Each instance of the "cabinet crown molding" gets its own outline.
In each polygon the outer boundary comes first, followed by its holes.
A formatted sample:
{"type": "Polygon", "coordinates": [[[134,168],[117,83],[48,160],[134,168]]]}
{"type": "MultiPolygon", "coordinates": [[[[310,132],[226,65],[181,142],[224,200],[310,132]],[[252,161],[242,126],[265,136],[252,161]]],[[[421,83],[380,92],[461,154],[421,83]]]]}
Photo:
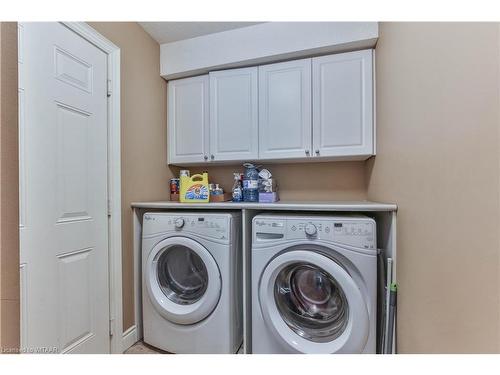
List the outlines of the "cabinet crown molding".
{"type": "Polygon", "coordinates": [[[209,71],[269,63],[318,55],[373,48],[378,40],[378,22],[268,22],[251,26],[202,36],[161,45],[161,76],[168,80],[208,73],[209,71]]]}

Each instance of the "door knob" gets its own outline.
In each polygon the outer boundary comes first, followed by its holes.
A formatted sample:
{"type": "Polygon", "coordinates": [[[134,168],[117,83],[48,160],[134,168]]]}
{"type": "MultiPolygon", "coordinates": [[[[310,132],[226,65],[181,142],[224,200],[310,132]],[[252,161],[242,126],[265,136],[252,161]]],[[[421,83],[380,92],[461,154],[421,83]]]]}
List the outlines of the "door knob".
{"type": "Polygon", "coordinates": [[[212,153],[211,158],[212,161],[213,159],[214,161],[215,157],[212,153]]]}
{"type": "Polygon", "coordinates": [[[208,156],[206,155],[204,155],[204,159],[205,161],[208,160],[208,156]]]}
{"type": "Polygon", "coordinates": [[[308,157],[310,153],[310,150],[305,150],[305,153],[308,157]]]}
{"type": "Polygon", "coordinates": [[[320,154],[320,150],[318,148],[316,151],[315,149],[315,154],[318,155],[320,154]]]}

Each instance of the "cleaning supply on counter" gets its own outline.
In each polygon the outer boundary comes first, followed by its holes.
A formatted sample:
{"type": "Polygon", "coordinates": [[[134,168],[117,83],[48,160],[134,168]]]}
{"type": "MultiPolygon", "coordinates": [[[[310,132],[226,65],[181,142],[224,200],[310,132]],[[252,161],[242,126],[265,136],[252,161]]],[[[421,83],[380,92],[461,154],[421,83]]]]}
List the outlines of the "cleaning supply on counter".
{"type": "Polygon", "coordinates": [[[213,195],[220,195],[224,194],[224,192],[222,188],[221,188],[219,184],[216,183],[214,188],[212,192],[213,195]]]}
{"type": "Polygon", "coordinates": [[[277,188],[276,180],[272,178],[272,175],[268,169],[262,169],[259,173],[259,186],[258,201],[261,203],[272,203],[278,201],[279,199],[277,188]]]}
{"type": "Polygon", "coordinates": [[[193,202],[194,203],[202,203],[209,202],[209,192],[208,173],[204,172],[203,174],[196,174],[190,177],[185,175],[185,173],[180,175],[180,202],[187,203],[193,202]]]}
{"type": "Polygon", "coordinates": [[[273,203],[279,201],[279,197],[278,192],[259,192],[259,203],[273,203]]]}
{"type": "Polygon", "coordinates": [[[232,201],[235,202],[241,202],[243,199],[243,193],[241,181],[241,174],[238,172],[234,173],[233,174],[233,178],[234,180],[232,190],[232,201]]]}
{"type": "Polygon", "coordinates": [[[276,180],[272,178],[272,176],[271,172],[267,169],[262,169],[259,173],[259,192],[273,192],[277,191],[277,187],[276,180]]]}
{"type": "Polygon", "coordinates": [[[210,183],[209,186],[209,201],[212,202],[223,202],[230,201],[232,197],[231,193],[225,193],[222,187],[217,183],[210,183]]]}
{"type": "Polygon", "coordinates": [[[178,178],[171,178],[170,181],[169,186],[170,184],[170,200],[173,201],[179,201],[180,183],[180,179],[178,178]]]}
{"type": "Polygon", "coordinates": [[[257,168],[254,164],[248,163],[242,164],[245,168],[243,180],[243,201],[248,202],[258,202],[258,191],[259,173],[257,168]]]}
{"type": "Polygon", "coordinates": [[[279,199],[278,192],[259,192],[259,203],[273,203],[279,201],[279,199]]]}

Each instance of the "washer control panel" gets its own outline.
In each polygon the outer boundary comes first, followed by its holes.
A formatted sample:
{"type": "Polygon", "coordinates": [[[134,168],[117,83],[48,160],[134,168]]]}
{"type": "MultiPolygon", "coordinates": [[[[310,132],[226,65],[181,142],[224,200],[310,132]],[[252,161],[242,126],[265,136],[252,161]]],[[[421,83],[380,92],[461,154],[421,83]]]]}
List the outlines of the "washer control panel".
{"type": "Polygon", "coordinates": [[[229,218],[223,216],[187,214],[169,215],[152,213],[146,213],[143,218],[143,236],[148,236],[168,232],[187,233],[191,233],[206,237],[210,237],[224,240],[229,238],[229,218]]]}
{"type": "Polygon", "coordinates": [[[333,237],[334,241],[354,246],[359,246],[368,249],[376,249],[376,241],[375,222],[371,219],[364,221],[340,222],[333,222],[333,237]]]}
{"type": "Polygon", "coordinates": [[[284,240],[321,240],[330,241],[361,248],[368,249],[376,249],[376,225],[373,219],[366,217],[309,217],[292,216],[288,217],[281,217],[269,215],[262,215],[254,218],[253,225],[253,239],[255,243],[284,240]]]}

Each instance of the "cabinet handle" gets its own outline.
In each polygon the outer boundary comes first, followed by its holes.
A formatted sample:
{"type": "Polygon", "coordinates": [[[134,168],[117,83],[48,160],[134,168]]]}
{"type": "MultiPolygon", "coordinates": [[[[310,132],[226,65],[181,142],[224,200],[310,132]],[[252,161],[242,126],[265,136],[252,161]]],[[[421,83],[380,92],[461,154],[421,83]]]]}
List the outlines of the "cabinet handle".
{"type": "Polygon", "coordinates": [[[305,153],[308,157],[310,153],[310,150],[305,150],[305,153]]]}
{"type": "Polygon", "coordinates": [[[204,160],[207,161],[208,160],[208,156],[206,155],[204,155],[204,160]]]}
{"type": "Polygon", "coordinates": [[[318,155],[320,154],[320,150],[318,148],[316,151],[315,149],[315,154],[318,155]]]}
{"type": "Polygon", "coordinates": [[[212,161],[213,159],[214,161],[215,157],[212,153],[211,158],[212,161]]]}

